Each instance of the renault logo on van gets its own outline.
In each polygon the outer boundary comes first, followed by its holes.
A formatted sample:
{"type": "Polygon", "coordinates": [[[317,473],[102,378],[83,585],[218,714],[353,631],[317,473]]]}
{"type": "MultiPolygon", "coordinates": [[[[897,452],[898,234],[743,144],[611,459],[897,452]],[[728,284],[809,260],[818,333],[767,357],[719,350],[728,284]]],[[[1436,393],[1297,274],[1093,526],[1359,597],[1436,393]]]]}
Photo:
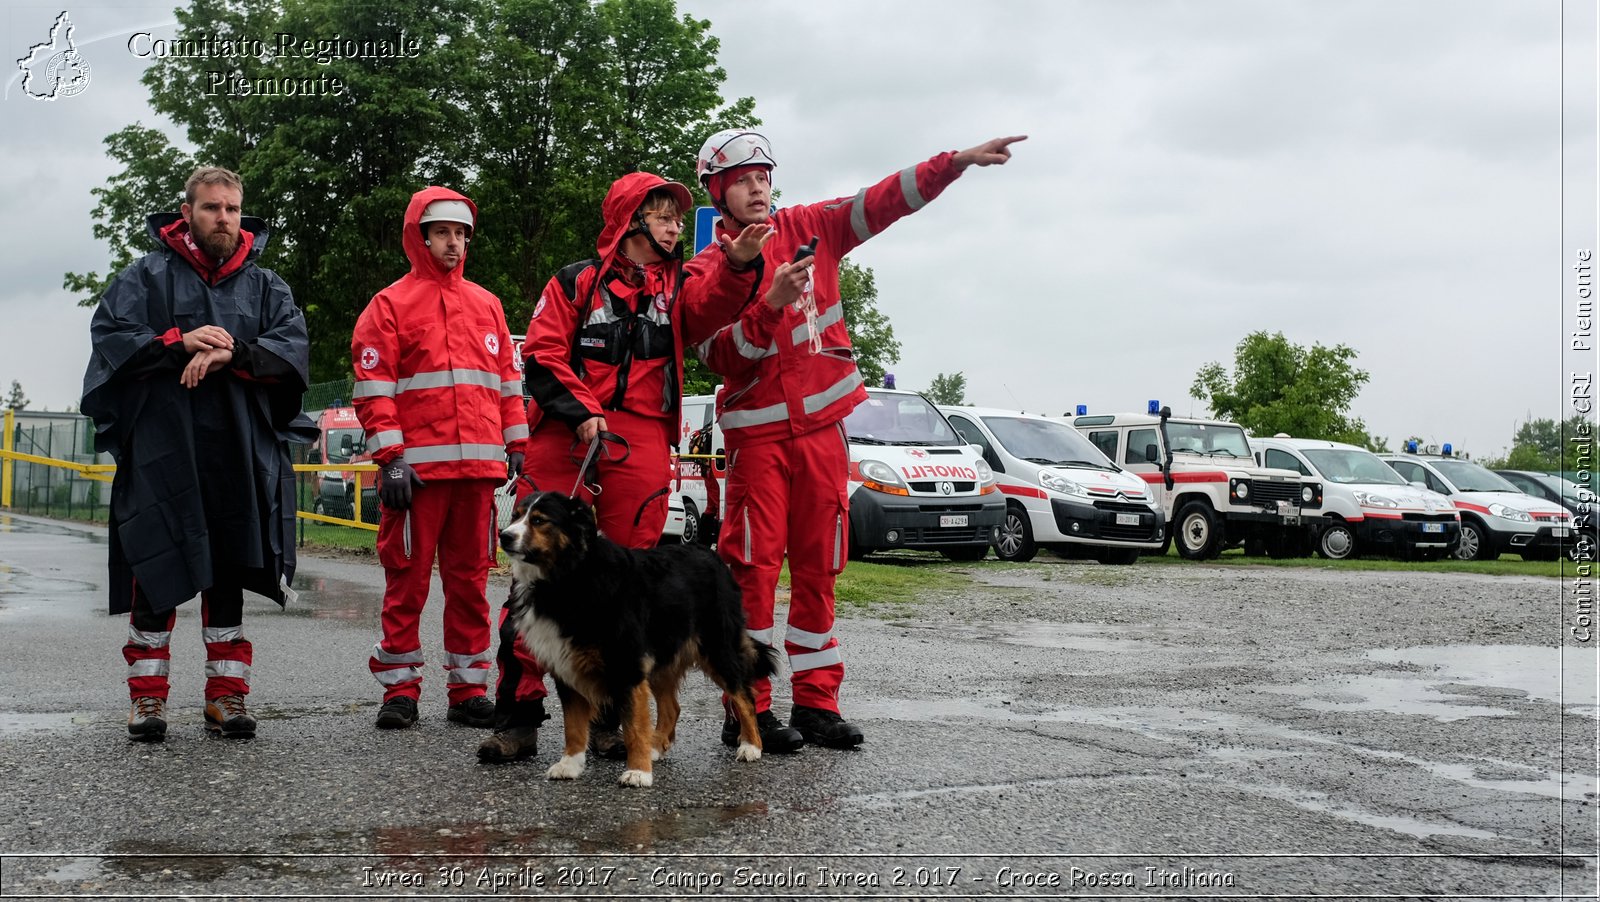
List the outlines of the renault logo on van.
{"type": "Polygon", "coordinates": [[[954,488],[952,483],[947,481],[939,482],[939,490],[942,495],[949,495],[953,494],[954,488]]]}

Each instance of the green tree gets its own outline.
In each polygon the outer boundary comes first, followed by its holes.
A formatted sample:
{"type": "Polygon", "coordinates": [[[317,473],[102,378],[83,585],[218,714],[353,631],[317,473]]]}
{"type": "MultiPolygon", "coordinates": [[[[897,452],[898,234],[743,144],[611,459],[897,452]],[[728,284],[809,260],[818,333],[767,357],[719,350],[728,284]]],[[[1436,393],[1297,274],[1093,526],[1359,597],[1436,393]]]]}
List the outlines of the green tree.
{"type": "Polygon", "coordinates": [[[1582,414],[1576,414],[1564,421],[1544,418],[1528,420],[1519,426],[1514,436],[1512,447],[1505,458],[1484,460],[1484,465],[1494,469],[1513,469],[1552,472],[1564,470],[1593,469],[1593,455],[1586,461],[1579,460],[1583,444],[1572,439],[1590,437],[1589,446],[1593,446],[1594,427],[1582,414]]]}
{"type": "Polygon", "coordinates": [[[874,275],[870,268],[843,261],[840,268],[840,295],[857,366],[868,386],[881,386],[887,368],[900,360],[900,342],[896,339],[888,317],[878,309],[874,275]]]}
{"type": "Polygon", "coordinates": [[[930,400],[937,404],[952,405],[960,406],[968,403],[965,398],[966,380],[963,373],[958,372],[948,376],[942,373],[936,374],[930,386],[924,394],[930,400]]]}
{"type": "MultiPolygon", "coordinates": [[[[427,37],[415,56],[308,58],[165,58],[145,72],[153,108],[182,127],[196,150],[192,159],[174,150],[159,132],[136,125],[111,135],[106,146],[125,169],[97,191],[96,234],[112,242],[112,273],[133,258],[145,213],[175,208],[176,191],[194,161],[233,167],[246,181],[245,210],[268,221],[274,234],[262,263],[285,277],[308,317],[314,382],[347,375],[352,324],[371,296],[406,271],[399,226],[410,195],[428,183],[457,187],[480,204],[480,216],[466,272],[504,300],[513,331],[520,331],[545,280],[565,263],[593,256],[601,199],[611,179],[644,166],[682,180],[692,177],[693,153],[706,132],[727,124],[755,124],[751,98],[725,105],[718,91],[725,78],[707,22],[676,15],[673,0],[402,0],[377,5],[366,0],[197,0],[178,14],[178,39],[215,35],[339,36],[354,41],[392,40],[397,33],[427,37]],[[346,88],[340,96],[279,96],[209,91],[219,67],[226,78],[338,78],[346,88]]],[[[67,274],[66,286],[92,304],[111,276],[67,274]]]]}
{"type": "Polygon", "coordinates": [[[1361,420],[1350,415],[1350,405],[1363,384],[1369,380],[1369,374],[1352,366],[1358,352],[1342,344],[1329,348],[1316,343],[1309,349],[1289,342],[1282,333],[1259,331],[1248,334],[1236,347],[1233,374],[1216,361],[1201,367],[1191,388],[1191,396],[1206,402],[1215,416],[1237,423],[1253,434],[1267,436],[1282,432],[1296,437],[1326,439],[1367,446],[1372,442],[1361,420]]]}
{"type": "Polygon", "coordinates": [[[22,410],[26,408],[30,402],[25,396],[21,385],[19,381],[13,380],[10,386],[9,393],[4,405],[4,409],[18,410],[22,410]]]}

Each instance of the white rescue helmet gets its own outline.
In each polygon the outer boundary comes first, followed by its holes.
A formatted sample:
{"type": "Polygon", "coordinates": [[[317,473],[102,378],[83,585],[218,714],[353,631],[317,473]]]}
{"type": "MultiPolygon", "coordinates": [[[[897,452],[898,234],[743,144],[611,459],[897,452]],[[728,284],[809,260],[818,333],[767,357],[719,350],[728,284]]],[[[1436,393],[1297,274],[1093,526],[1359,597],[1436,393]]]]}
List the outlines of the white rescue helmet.
{"type": "Polygon", "coordinates": [[[425,235],[429,224],[436,221],[451,222],[463,224],[471,231],[475,226],[471,207],[465,202],[460,200],[440,199],[429,203],[425,208],[420,219],[420,224],[425,235]]]}
{"type": "Polygon", "coordinates": [[[715,173],[745,165],[762,165],[772,169],[776,166],[768,139],[760,133],[743,129],[728,129],[716,133],[707,139],[697,155],[696,166],[697,175],[702,187],[709,189],[709,179],[715,173]]]}

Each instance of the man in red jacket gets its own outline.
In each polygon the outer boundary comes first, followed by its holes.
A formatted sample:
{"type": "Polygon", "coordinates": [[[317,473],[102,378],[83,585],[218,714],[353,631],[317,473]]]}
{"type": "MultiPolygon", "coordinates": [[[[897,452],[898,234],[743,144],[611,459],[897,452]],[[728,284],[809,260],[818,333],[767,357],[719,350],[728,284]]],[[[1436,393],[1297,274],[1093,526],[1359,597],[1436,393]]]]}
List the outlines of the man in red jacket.
{"type": "Polygon", "coordinates": [[[379,492],[382,508],[377,549],[387,577],[380,636],[368,666],[385,691],[376,726],[387,730],[415,724],[424,664],[418,627],[437,551],[445,598],[444,639],[450,721],[478,727],[492,727],[495,707],[485,696],[490,672],[490,620],[485,588],[496,547],[495,488],[520,469],[528,430],[513,348],[501,304],[493,294],[463,277],[463,266],[478,211],[467,197],[443,187],[428,187],[413,196],[406,210],[402,244],[411,264],[410,272],[377,294],[360,316],[353,334],[354,404],[379,468],[379,492]]]}
{"type": "MultiPolygon", "coordinates": [[[[604,225],[597,244],[598,258],[565,266],[546,284],[527,328],[524,349],[532,431],[519,496],[537,490],[572,492],[595,505],[600,532],[625,547],[650,547],[660,541],[673,469],[668,446],[676,440],[681,396],[684,343],[699,343],[733,319],[754,294],[756,270],[751,266],[772,229],[757,224],[723,238],[711,251],[727,261],[714,279],[684,277],[677,243],[692,199],[686,187],[645,171],[624,175],[611,186],[602,205],[604,225]],[[591,444],[599,441],[592,478],[579,479],[579,467],[591,444]]],[[[481,744],[478,757],[485,762],[506,762],[536,754],[536,727],[545,718],[543,670],[520,640],[507,647],[502,636],[496,733],[481,744]]],[[[597,751],[604,756],[622,747],[608,728],[596,733],[597,751]]],[[[797,298],[802,282],[798,278],[777,281],[775,290],[797,298]]]]}
{"type": "MultiPolygon", "coordinates": [[[[815,237],[813,283],[798,303],[756,303],[700,347],[701,358],[726,380],[717,411],[728,449],[727,493],[718,550],[740,585],[750,633],[762,642],[772,643],[776,581],[787,551],[791,594],[785,642],[791,670],[794,703],[789,724],[807,742],[849,749],[863,741],[863,732],[840,716],[838,698],[844,672],[842,652],[834,631],[834,581],[847,559],[848,447],[841,421],[866,395],[854,358],[839,293],[839,264],[846,253],[936,197],[968,167],[1004,164],[1010,157],[1010,146],[1026,136],[997,138],[965,151],[941,153],[847,197],[770,212],[773,157],[767,138],[749,130],[727,130],[711,136],[696,159],[699,177],[722,216],[719,230],[769,222],[777,231],[762,249],[767,272],[775,272],[815,237]]],[[[717,254],[700,254],[687,265],[690,276],[714,275],[727,261],[717,254]]],[[[774,721],[768,680],[756,686],[758,716],[767,730],[774,721]]],[[[737,742],[737,725],[730,717],[722,733],[725,744],[737,742]]]]}

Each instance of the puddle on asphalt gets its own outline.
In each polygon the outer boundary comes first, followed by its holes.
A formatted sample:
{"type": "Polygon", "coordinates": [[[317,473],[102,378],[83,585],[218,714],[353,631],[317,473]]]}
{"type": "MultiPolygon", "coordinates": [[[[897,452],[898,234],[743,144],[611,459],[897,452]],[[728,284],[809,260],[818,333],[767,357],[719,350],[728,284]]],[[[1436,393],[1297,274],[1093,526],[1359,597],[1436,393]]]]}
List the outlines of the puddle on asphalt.
{"type": "Polygon", "coordinates": [[[321,620],[335,620],[368,625],[377,623],[381,613],[384,588],[381,583],[374,584],[333,578],[317,577],[306,579],[298,579],[294,588],[299,594],[298,603],[284,608],[285,615],[321,620]]]}
{"type": "MultiPolygon", "coordinates": [[[[1150,640],[1160,641],[1162,633],[1175,631],[1156,629],[1141,630],[1141,638],[1126,638],[1127,629],[1086,624],[1051,622],[1031,619],[1018,622],[985,622],[966,625],[939,625],[938,630],[944,634],[957,634],[980,640],[1032,647],[1121,654],[1149,649],[1150,640]]],[[[931,628],[924,624],[902,622],[893,625],[906,629],[931,628]]]]}
{"type": "Polygon", "coordinates": [[[1426,669],[1420,676],[1434,682],[1519,690],[1532,698],[1577,707],[1572,712],[1596,716],[1596,649],[1514,645],[1481,646],[1455,645],[1370,650],[1365,657],[1378,662],[1416,664],[1426,669]]]}
{"type": "Polygon", "coordinates": [[[0,735],[9,735],[67,729],[75,725],[92,723],[104,719],[99,715],[81,712],[29,714],[6,712],[0,712],[0,735]]]}
{"type": "Polygon", "coordinates": [[[1482,701],[1481,697],[1457,695],[1413,678],[1360,675],[1341,675],[1292,686],[1261,687],[1263,691],[1305,697],[1299,705],[1315,710],[1331,712],[1373,711],[1427,717],[1446,722],[1476,717],[1514,717],[1512,710],[1475,704],[1482,701]]]}
{"type": "Polygon", "coordinates": [[[1451,836],[1482,839],[1501,839],[1500,834],[1452,823],[1431,822],[1405,817],[1379,814],[1331,801],[1324,793],[1279,785],[1259,783],[1244,784],[1235,781],[1221,780],[1215,782],[1249,794],[1281,801],[1303,810],[1327,814],[1333,817],[1422,838],[1433,836],[1451,836]]]}

